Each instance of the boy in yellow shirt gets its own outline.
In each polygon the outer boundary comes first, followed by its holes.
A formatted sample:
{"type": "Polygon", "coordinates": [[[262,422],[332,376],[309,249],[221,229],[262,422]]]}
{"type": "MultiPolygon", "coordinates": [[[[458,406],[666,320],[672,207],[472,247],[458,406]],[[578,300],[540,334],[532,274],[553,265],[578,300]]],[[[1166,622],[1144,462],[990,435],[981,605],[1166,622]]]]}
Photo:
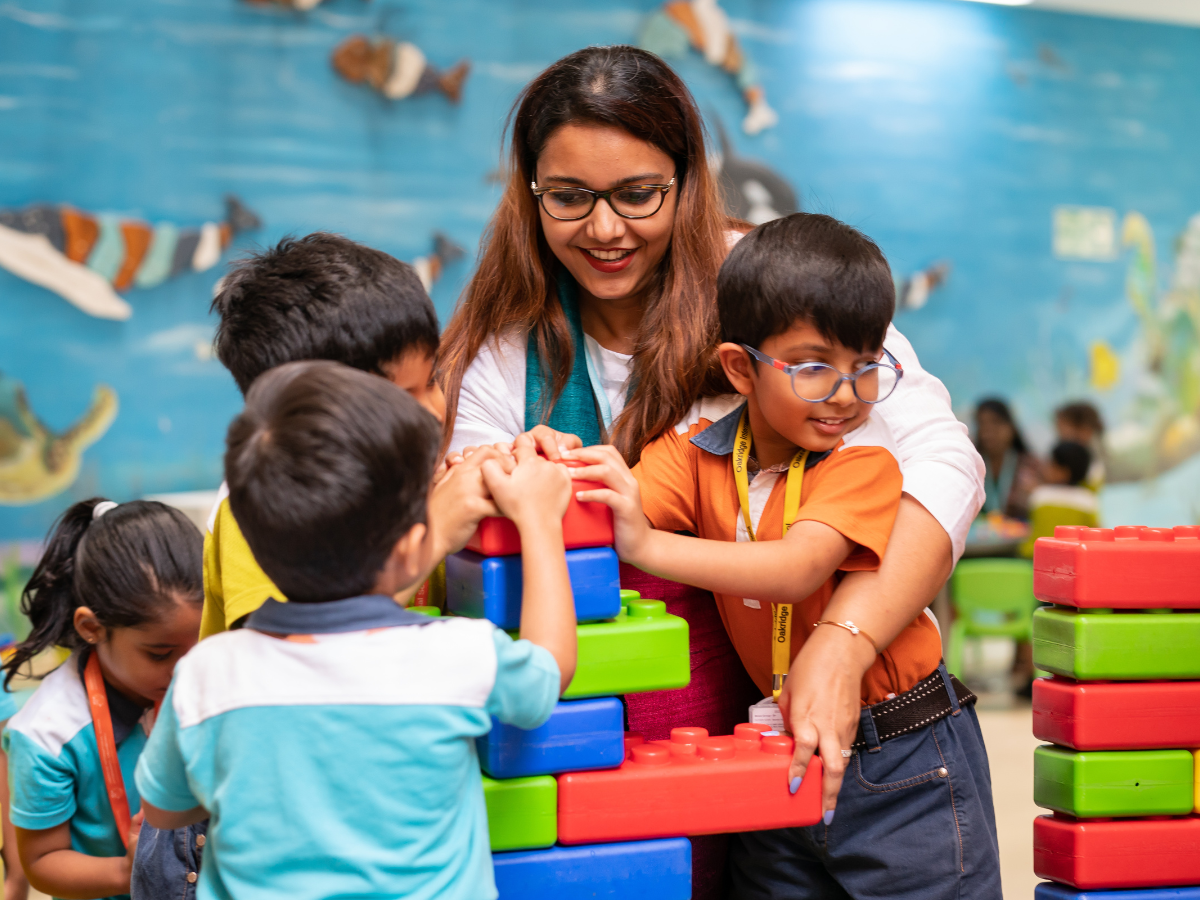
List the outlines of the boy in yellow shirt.
{"type": "MultiPolygon", "coordinates": [[[[215,338],[216,355],[229,370],[244,395],[263,372],[287,362],[315,359],[331,360],[384,377],[410,394],[441,423],[446,403],[433,373],[440,336],[436,312],[413,268],[382,252],[330,233],[315,233],[299,239],[285,239],[276,246],[241,263],[227,276],[212,305],[221,318],[215,338]]],[[[200,638],[234,628],[268,598],[287,599],[259,567],[229,508],[227,487],[223,484],[206,528],[204,551],[204,605],[200,638]]],[[[432,521],[448,523],[435,538],[443,555],[455,549],[459,535],[445,533],[446,527],[458,531],[495,510],[482,487],[479,467],[490,452],[456,466],[440,480],[430,496],[431,509],[454,510],[454,516],[435,515],[432,521]]],[[[440,565],[419,592],[430,605],[440,605],[445,583],[440,565]]]]}

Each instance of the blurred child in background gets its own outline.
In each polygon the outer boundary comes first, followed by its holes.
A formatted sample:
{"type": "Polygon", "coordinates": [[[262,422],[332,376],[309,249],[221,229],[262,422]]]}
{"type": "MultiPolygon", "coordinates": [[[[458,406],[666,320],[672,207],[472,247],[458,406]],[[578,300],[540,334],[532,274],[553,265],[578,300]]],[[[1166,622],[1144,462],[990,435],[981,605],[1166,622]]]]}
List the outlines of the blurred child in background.
{"type": "Polygon", "coordinates": [[[1063,441],[1057,444],[1042,469],[1043,484],[1033,490],[1030,496],[1030,534],[1021,547],[1022,556],[1032,557],[1036,538],[1052,536],[1056,525],[1098,527],[1098,503],[1096,493],[1085,485],[1092,463],[1092,458],[1088,448],[1078,443],[1063,441]]]}
{"type": "Polygon", "coordinates": [[[1030,493],[1039,482],[1037,459],[1031,454],[1006,402],[998,398],[987,398],[979,402],[976,408],[975,444],[986,465],[985,487],[986,495],[982,513],[999,512],[1011,518],[1027,520],[1029,511],[1028,503],[1030,493]]]}
{"type": "MultiPolygon", "coordinates": [[[[202,600],[202,536],[182,512],[150,500],[117,504],[96,498],[72,505],[55,524],[44,553],[23,594],[22,608],[33,629],[4,665],[6,684],[32,659],[47,648],[66,647],[72,655],[48,676],[3,733],[3,745],[8,757],[12,820],[21,863],[33,888],[58,897],[123,897],[129,894],[141,820],[139,796],[132,775],[153,723],[154,707],[165,696],[176,663],[197,641],[202,600]]],[[[171,896],[183,896],[183,872],[179,883],[171,896]]]]}
{"type": "Polygon", "coordinates": [[[1083,446],[1089,451],[1091,458],[1090,466],[1082,484],[1093,491],[1098,491],[1103,485],[1106,475],[1103,454],[1103,444],[1104,424],[1096,407],[1087,401],[1078,401],[1063,405],[1055,411],[1055,427],[1059,441],[1072,442],[1083,446]]]}

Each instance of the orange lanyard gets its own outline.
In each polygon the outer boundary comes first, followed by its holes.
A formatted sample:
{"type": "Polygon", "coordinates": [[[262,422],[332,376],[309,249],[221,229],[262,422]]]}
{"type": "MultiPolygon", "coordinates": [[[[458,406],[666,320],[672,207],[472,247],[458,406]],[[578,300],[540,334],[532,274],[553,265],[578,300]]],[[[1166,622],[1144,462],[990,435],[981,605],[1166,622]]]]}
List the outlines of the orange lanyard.
{"type": "Polygon", "coordinates": [[[120,766],[106,691],[97,653],[93,649],[85,667],[84,677],[103,775],[113,815],[123,846],[127,847],[131,821],[129,806],[120,766]]]}

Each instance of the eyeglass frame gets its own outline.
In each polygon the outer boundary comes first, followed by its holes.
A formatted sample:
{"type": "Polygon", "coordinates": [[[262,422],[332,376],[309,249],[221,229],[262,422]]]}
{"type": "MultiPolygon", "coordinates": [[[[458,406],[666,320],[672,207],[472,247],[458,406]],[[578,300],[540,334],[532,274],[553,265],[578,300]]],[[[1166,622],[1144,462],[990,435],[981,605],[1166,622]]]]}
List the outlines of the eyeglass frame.
{"type": "Polygon", "coordinates": [[[852,374],[846,374],[826,363],[812,361],[790,365],[771,357],[744,343],[738,344],[758,360],[788,375],[794,395],[805,402],[816,403],[826,402],[834,396],[845,381],[850,381],[853,393],[858,401],[872,405],[883,401],[892,395],[904,376],[903,365],[885,348],[881,349],[889,362],[885,363],[878,361],[867,364],[852,374]],[[795,387],[794,375],[803,368],[809,366],[821,366],[831,369],[840,376],[831,391],[823,398],[814,400],[800,396],[795,387]],[[889,368],[896,372],[896,382],[887,395],[876,400],[866,400],[857,393],[857,379],[871,369],[889,368]]]}
{"type": "Polygon", "coordinates": [[[649,218],[657,214],[665,203],[666,196],[675,184],[676,176],[673,176],[667,184],[628,184],[604,191],[594,191],[586,188],[570,186],[538,187],[536,181],[530,181],[530,187],[540,206],[549,216],[557,221],[580,221],[587,218],[594,210],[598,201],[604,199],[615,214],[623,218],[634,220],[649,218]],[[544,195],[555,190],[570,190],[584,193],[592,196],[592,204],[587,213],[577,217],[565,219],[557,217],[544,206],[544,195]],[[654,212],[643,215],[626,215],[617,210],[611,201],[611,195],[621,190],[652,189],[660,194],[660,205],[654,212]]]}

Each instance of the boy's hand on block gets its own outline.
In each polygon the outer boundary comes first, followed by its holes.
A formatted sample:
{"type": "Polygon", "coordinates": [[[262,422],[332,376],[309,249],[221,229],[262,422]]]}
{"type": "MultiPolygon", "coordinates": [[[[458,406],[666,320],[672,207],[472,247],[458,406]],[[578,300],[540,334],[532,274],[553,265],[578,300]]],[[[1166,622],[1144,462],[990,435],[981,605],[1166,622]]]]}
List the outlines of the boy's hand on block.
{"type": "Polygon", "coordinates": [[[653,531],[643,511],[639,484],[618,450],[609,444],[570,450],[564,458],[590,463],[586,467],[573,470],[576,479],[596,481],[605,484],[607,488],[577,492],[576,498],[582,502],[599,502],[611,507],[614,518],[615,547],[620,558],[640,568],[647,566],[647,551],[652,543],[653,531]]]}
{"type": "MultiPolygon", "coordinates": [[[[519,435],[515,442],[512,456],[507,457],[490,448],[491,456],[480,464],[483,479],[501,513],[514,521],[519,531],[542,525],[550,525],[559,531],[561,543],[561,523],[571,496],[571,476],[566,468],[539,456],[532,437],[528,435],[519,435]]],[[[470,464],[479,454],[487,451],[480,450],[467,459],[466,464],[470,464]]]]}
{"type": "Polygon", "coordinates": [[[437,560],[462,549],[484,517],[499,515],[499,511],[484,482],[482,468],[488,460],[504,459],[504,455],[489,447],[476,449],[470,456],[448,466],[441,478],[436,480],[429,499],[429,525],[434,541],[433,557],[437,560]]]}

